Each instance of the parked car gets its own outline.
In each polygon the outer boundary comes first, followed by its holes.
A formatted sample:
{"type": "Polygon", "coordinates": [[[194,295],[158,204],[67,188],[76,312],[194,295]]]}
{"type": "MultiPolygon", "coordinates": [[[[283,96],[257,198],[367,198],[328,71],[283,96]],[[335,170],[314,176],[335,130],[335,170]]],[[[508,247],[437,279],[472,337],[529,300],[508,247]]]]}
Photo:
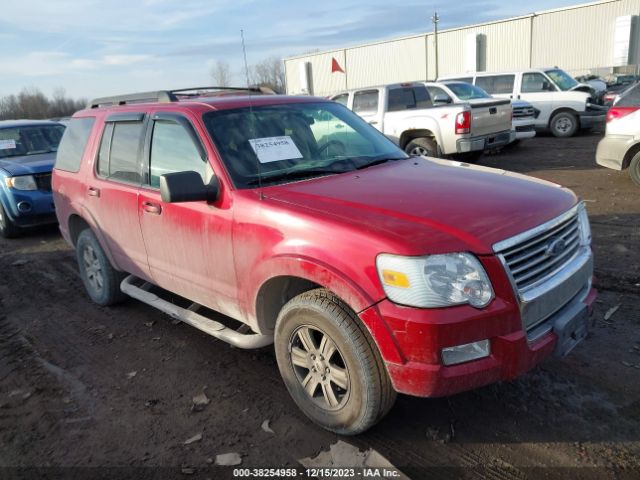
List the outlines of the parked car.
{"type": "Polygon", "coordinates": [[[562,70],[556,67],[544,69],[533,69],[500,73],[479,73],[446,77],[438,80],[450,80],[455,79],[468,82],[478,86],[493,96],[498,97],[524,100],[530,103],[540,112],[536,120],[536,129],[549,129],[554,136],[561,137],[570,137],[576,134],[580,128],[589,128],[605,123],[606,107],[594,103],[589,86],[579,83],[572,77],[562,70]]]}
{"type": "Polygon", "coordinates": [[[434,104],[424,84],[420,82],[414,82],[357,89],[335,95],[330,98],[348,107],[384,134],[406,152],[412,154],[439,157],[455,157],[468,161],[476,161],[484,151],[506,145],[511,141],[511,109],[510,102],[499,99],[483,104],[434,104]]]}
{"type": "Polygon", "coordinates": [[[628,170],[630,177],[636,184],[640,185],[640,82],[636,84],[621,94],[607,114],[606,134],[597,146],[596,160],[599,165],[616,170],[628,170]]]}
{"type": "Polygon", "coordinates": [[[57,149],[65,127],[58,123],[46,121],[9,120],[0,122],[0,235],[6,238],[17,237],[24,228],[56,222],[54,207],[51,191],[51,174],[57,149]]]}
{"type": "MultiPolygon", "coordinates": [[[[492,103],[493,97],[479,87],[466,82],[454,81],[445,81],[441,82],[424,82],[435,105],[458,103],[468,103],[473,106],[480,106],[492,103]]],[[[533,106],[527,102],[522,100],[511,100],[512,112],[511,141],[526,139],[536,136],[535,125],[536,112],[533,106]]]]}
{"type": "Polygon", "coordinates": [[[634,83],[622,83],[615,85],[609,86],[603,98],[603,104],[608,107],[612,106],[619,97],[624,92],[632,87],[638,83],[636,82],[634,83]]]}
{"type": "Polygon", "coordinates": [[[170,91],[96,99],[87,109],[74,114],[60,149],[71,154],[58,158],[53,176],[53,189],[62,236],[75,248],[81,277],[90,298],[100,305],[110,305],[129,295],[241,349],[273,345],[280,373],[295,403],[318,425],[341,434],[358,434],[380,420],[392,406],[397,392],[424,397],[449,395],[520,375],[552,354],[564,355],[585,337],[594,298],[589,222],[584,205],[569,189],[518,174],[451,161],[409,156],[357,115],[338,103],[317,98],[264,95],[183,98],[170,91]],[[231,317],[212,319],[208,309],[231,317]]]}

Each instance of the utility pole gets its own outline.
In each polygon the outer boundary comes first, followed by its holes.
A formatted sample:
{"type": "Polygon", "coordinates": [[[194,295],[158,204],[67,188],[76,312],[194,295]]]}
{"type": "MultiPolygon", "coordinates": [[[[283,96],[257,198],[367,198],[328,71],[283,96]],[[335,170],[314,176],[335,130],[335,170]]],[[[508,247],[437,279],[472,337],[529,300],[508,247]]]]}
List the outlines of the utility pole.
{"type": "Polygon", "coordinates": [[[434,12],[434,14],[431,18],[431,20],[434,25],[434,32],[435,54],[435,76],[434,80],[437,80],[439,72],[438,59],[438,23],[440,19],[437,12],[434,12]]]}

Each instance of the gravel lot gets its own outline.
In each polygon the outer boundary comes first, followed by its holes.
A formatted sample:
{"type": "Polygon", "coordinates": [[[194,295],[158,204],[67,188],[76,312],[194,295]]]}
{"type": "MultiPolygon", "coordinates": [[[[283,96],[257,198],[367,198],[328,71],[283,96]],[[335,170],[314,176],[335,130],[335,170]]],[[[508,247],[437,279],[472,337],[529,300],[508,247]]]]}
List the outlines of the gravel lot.
{"type": "MultiPolygon", "coordinates": [[[[113,308],[99,308],[89,301],[78,278],[73,251],[62,241],[55,228],[35,231],[18,240],[0,240],[0,467],[118,467],[104,478],[134,475],[133,467],[172,467],[134,470],[138,478],[158,476],[179,477],[192,471],[195,478],[229,478],[230,471],[217,470],[210,463],[218,453],[238,452],[245,466],[298,466],[297,460],[326,450],[340,438],[314,426],[298,411],[282,385],[271,349],[241,352],[132,300],[113,308]],[[211,402],[200,411],[192,411],[192,398],[204,390],[211,402]],[[202,440],[184,446],[184,441],[201,432],[202,440]],[[260,426],[267,418],[274,433],[265,432],[260,426]]],[[[517,171],[569,186],[587,201],[592,224],[599,291],[592,333],[566,360],[551,359],[517,381],[495,385],[445,399],[399,398],[395,408],[380,424],[361,436],[343,439],[361,449],[374,448],[414,480],[428,478],[637,478],[640,473],[640,191],[625,174],[596,167],[593,153],[600,135],[592,132],[568,140],[542,136],[483,159],[480,164],[517,171]],[[606,321],[604,313],[619,307],[606,321]]],[[[57,472],[84,478],[106,472],[101,469],[64,469],[57,472]]],[[[32,470],[0,469],[0,478],[21,478],[38,473],[32,470]]]]}

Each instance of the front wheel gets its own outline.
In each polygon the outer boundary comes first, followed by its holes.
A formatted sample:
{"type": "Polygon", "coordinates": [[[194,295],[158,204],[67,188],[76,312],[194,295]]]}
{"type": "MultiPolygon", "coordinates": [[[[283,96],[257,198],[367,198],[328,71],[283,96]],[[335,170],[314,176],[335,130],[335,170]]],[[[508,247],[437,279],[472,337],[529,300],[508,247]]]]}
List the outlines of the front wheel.
{"type": "Polygon", "coordinates": [[[336,296],[324,289],[317,289],[302,294],[289,301],[282,309],[277,319],[274,342],[278,366],[286,387],[297,405],[308,417],[323,428],[340,434],[351,435],[363,432],[379,421],[393,405],[396,396],[379,353],[352,310],[336,296]]]}
{"type": "Polygon", "coordinates": [[[114,269],[95,236],[91,230],[85,229],[80,234],[76,242],[76,254],[81,278],[88,294],[93,301],[99,305],[106,306],[114,304],[123,300],[127,297],[120,289],[120,284],[123,279],[125,274],[114,269]]]}
{"type": "Polygon", "coordinates": [[[578,118],[573,113],[567,112],[560,112],[553,116],[550,123],[550,128],[553,135],[557,137],[571,137],[577,132],[579,125],[578,118]]]}
{"type": "Polygon", "coordinates": [[[633,182],[640,186],[640,151],[634,155],[629,165],[629,174],[633,182]]]}
{"type": "Polygon", "coordinates": [[[18,228],[14,224],[10,218],[7,215],[2,203],[0,203],[0,236],[7,238],[14,238],[18,236],[20,232],[18,228]]]}

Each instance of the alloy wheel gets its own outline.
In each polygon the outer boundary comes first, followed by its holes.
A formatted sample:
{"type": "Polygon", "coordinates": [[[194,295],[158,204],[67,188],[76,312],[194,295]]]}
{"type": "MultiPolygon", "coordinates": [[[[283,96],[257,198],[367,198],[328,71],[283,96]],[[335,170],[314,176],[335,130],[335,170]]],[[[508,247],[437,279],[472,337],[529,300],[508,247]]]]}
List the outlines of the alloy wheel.
{"type": "Polygon", "coordinates": [[[97,293],[102,291],[104,284],[104,279],[101,264],[95,251],[89,244],[84,248],[83,257],[84,267],[87,279],[93,289],[97,293]]]}
{"type": "Polygon", "coordinates": [[[338,410],[346,403],[350,390],[350,382],[349,373],[343,358],[334,341],[325,333],[315,327],[303,326],[294,331],[290,339],[289,344],[292,365],[298,380],[309,397],[320,407],[327,410],[338,410]]]}

